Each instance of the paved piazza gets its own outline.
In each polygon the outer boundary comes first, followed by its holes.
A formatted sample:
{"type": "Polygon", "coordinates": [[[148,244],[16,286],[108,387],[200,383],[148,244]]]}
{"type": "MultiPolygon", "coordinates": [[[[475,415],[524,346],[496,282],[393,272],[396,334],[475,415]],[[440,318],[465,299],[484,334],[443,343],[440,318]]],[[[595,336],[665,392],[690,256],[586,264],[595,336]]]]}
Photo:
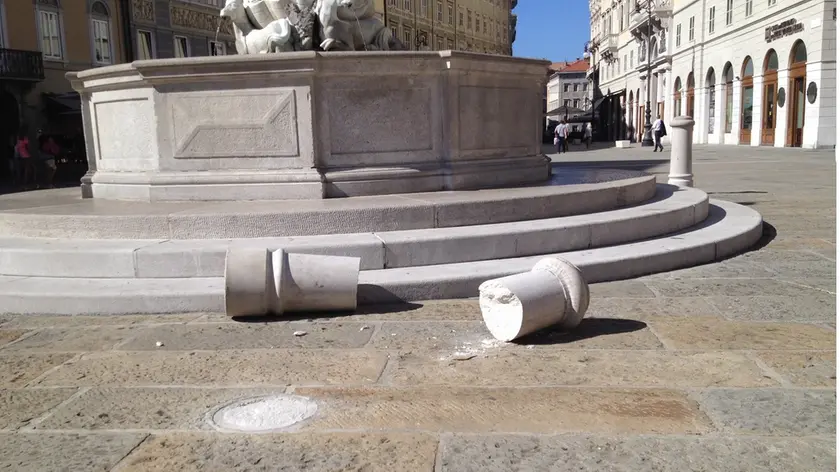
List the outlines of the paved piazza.
{"type": "MultiPolygon", "coordinates": [[[[0,317],[0,469],[17,471],[86,470],[153,471],[484,471],[827,471],[835,469],[835,219],[835,164],[833,152],[734,147],[699,148],[695,152],[696,184],[716,198],[743,203],[761,211],[775,236],[758,250],[716,264],[620,282],[593,285],[589,316],[575,333],[547,332],[512,345],[499,345],[483,327],[476,300],[434,302],[391,307],[331,318],[235,322],[218,314],[100,317],[0,317]],[[287,432],[249,435],[216,432],[208,420],[218,408],[242,397],[284,392],[307,396],[319,404],[316,415],[287,432]]],[[[667,172],[667,154],[638,149],[604,149],[553,156],[561,172],[564,161],[667,172]]]]}

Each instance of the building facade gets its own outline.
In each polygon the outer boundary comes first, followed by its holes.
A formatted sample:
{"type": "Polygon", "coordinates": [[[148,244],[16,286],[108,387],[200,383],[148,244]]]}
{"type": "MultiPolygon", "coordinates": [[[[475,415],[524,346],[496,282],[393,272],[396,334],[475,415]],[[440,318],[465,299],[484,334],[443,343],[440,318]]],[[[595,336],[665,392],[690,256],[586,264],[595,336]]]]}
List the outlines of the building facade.
{"type": "MultiPolygon", "coordinates": [[[[558,122],[562,118],[567,117],[566,110],[570,109],[587,110],[591,105],[591,87],[586,73],[589,66],[589,59],[579,59],[568,64],[551,74],[547,83],[547,122],[549,126],[553,122],[558,122]]],[[[578,125],[573,125],[574,130],[578,125]]]]}
{"type": "Polygon", "coordinates": [[[517,4],[508,0],[377,0],[377,10],[382,12],[381,17],[390,29],[393,36],[401,40],[406,47],[413,50],[445,50],[449,49],[506,55],[512,55],[512,45],[515,38],[515,16],[510,12],[517,4]]]}
{"type": "Polygon", "coordinates": [[[607,140],[622,139],[641,140],[644,132],[646,103],[650,100],[651,122],[660,115],[667,124],[672,117],[682,115],[692,116],[695,122],[693,140],[697,143],[810,148],[831,147],[836,144],[836,2],[824,0],[591,0],[591,66],[587,74],[597,90],[596,104],[602,114],[598,129],[607,140]]]}
{"type": "Polygon", "coordinates": [[[233,31],[231,23],[220,18],[219,14],[226,0],[129,0],[131,4],[131,15],[127,22],[127,28],[132,45],[130,50],[134,60],[235,54],[233,31]]]}

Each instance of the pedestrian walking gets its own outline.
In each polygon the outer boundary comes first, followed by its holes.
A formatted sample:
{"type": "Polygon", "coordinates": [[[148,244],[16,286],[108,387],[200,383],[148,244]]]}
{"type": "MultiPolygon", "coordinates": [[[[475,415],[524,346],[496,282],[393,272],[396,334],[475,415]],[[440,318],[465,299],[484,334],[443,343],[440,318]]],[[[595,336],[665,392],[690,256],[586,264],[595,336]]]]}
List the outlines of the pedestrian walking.
{"type": "Polygon", "coordinates": [[[587,122],[584,127],[584,140],[586,147],[587,151],[589,149],[592,141],[592,127],[591,122],[587,122]]]}
{"type": "Polygon", "coordinates": [[[666,128],[664,122],[661,117],[657,117],[657,118],[653,125],[652,130],[653,135],[655,144],[654,153],[658,150],[661,152],[665,150],[661,143],[661,140],[663,136],[667,135],[666,128]]]}
{"type": "Polygon", "coordinates": [[[568,148],[568,126],[566,123],[565,119],[562,119],[555,129],[555,142],[557,146],[558,153],[565,153],[568,148]]]}

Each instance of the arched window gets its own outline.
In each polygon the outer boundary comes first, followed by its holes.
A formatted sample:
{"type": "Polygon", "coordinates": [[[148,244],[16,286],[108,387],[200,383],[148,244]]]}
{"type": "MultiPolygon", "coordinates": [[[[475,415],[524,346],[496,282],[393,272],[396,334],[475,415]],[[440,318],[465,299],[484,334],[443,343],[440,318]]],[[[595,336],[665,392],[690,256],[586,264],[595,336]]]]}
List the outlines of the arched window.
{"type": "Polygon", "coordinates": [[[753,63],[749,56],[747,56],[744,62],[742,70],[742,77],[745,78],[754,76],[753,63]]]}
{"type": "Polygon", "coordinates": [[[765,60],[763,72],[770,72],[777,71],[779,66],[778,57],[775,51],[771,49],[767,54],[765,60]]]}
{"type": "Polygon", "coordinates": [[[709,135],[714,133],[716,115],[715,117],[716,94],[716,78],[714,69],[710,67],[706,76],[705,86],[708,92],[707,108],[708,110],[708,127],[707,131],[709,135]]]}
{"type": "Polygon", "coordinates": [[[791,65],[803,63],[807,62],[807,51],[804,43],[800,40],[795,44],[793,49],[791,55],[790,61],[791,65]]]}
{"type": "Polygon", "coordinates": [[[91,26],[93,45],[93,53],[94,63],[99,64],[112,64],[111,28],[110,15],[106,6],[102,1],[94,1],[91,5],[90,11],[91,19],[91,26]]]}
{"type": "Polygon", "coordinates": [[[682,87],[681,78],[677,77],[674,84],[673,101],[673,116],[680,116],[681,112],[682,104],[682,87]]]}
{"type": "Polygon", "coordinates": [[[687,111],[687,115],[694,118],[694,94],[695,84],[693,72],[690,72],[687,78],[686,83],[687,111]]]}
{"type": "Polygon", "coordinates": [[[724,97],[725,101],[724,105],[725,117],[725,133],[732,133],[733,96],[733,84],[734,76],[731,63],[727,62],[724,68],[723,77],[723,81],[725,85],[725,92],[724,97]]]}
{"type": "Polygon", "coordinates": [[[657,42],[656,38],[652,38],[650,42],[650,56],[651,60],[655,60],[658,56],[659,50],[657,46],[657,42]]]}

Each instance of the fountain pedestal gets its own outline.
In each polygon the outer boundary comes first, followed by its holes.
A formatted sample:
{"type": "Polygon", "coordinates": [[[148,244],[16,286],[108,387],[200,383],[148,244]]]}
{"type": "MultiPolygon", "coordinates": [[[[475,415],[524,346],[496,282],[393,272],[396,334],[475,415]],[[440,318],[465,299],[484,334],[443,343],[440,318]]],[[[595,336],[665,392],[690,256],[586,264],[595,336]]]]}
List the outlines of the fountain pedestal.
{"type": "Polygon", "coordinates": [[[89,194],[98,199],[153,201],[309,199],[513,186],[546,181],[550,175],[550,161],[541,153],[541,111],[546,65],[544,61],[458,52],[307,52],[140,61],[67,74],[82,99],[90,163],[89,194]]]}

